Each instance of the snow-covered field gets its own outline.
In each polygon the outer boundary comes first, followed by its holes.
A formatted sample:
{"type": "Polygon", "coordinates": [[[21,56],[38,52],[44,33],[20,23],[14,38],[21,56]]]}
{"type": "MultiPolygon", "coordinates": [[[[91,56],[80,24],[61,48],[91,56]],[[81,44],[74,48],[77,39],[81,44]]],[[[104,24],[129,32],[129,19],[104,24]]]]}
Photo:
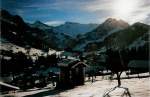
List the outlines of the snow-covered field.
{"type": "MultiPolygon", "coordinates": [[[[11,93],[4,96],[4,95],[1,97],[8,97],[8,95],[14,95],[11,97],[21,97],[25,96],[30,97],[103,97],[103,94],[110,89],[116,86],[117,84],[117,80],[107,80],[107,78],[97,77],[95,82],[88,81],[84,84],[86,85],[76,87],[73,89],[62,91],[53,91],[53,93],[51,89],[43,89],[34,91],[34,90],[26,92],[21,92],[11,93]]],[[[127,87],[128,88],[131,95],[131,97],[150,97],[150,77],[146,77],[148,78],[141,78],[123,79],[121,80],[122,84],[123,87],[127,87]]],[[[123,94],[124,90],[124,89],[117,88],[112,92],[108,95],[110,95],[110,97],[129,97],[127,96],[119,96],[123,94]]],[[[137,76],[136,74],[135,76],[137,76]]]]}

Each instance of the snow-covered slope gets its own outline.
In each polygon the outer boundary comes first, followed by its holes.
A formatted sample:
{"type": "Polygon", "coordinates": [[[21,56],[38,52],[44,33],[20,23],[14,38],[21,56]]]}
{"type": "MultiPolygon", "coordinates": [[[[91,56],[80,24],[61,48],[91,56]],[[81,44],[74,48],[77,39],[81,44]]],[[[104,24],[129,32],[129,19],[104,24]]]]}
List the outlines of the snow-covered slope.
{"type": "MultiPolygon", "coordinates": [[[[16,44],[8,43],[1,43],[1,45],[0,50],[13,51],[14,53],[19,52],[27,53],[26,52],[28,51],[26,49],[20,46],[14,45],[16,44]]],[[[44,52],[38,49],[32,48],[31,48],[29,53],[32,57],[32,55],[36,55],[39,56],[43,54],[44,52]]]]}

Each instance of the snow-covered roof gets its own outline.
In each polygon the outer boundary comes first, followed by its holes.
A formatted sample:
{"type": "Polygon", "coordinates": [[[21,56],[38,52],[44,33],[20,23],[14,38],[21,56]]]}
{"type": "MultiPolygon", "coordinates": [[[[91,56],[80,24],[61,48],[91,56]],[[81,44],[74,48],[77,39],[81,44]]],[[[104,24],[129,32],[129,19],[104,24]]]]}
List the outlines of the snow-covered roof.
{"type": "Polygon", "coordinates": [[[82,64],[86,67],[87,66],[89,66],[83,62],[82,62],[78,60],[70,60],[66,59],[61,62],[59,63],[58,64],[59,67],[64,67],[75,68],[80,65],[82,64]]]}

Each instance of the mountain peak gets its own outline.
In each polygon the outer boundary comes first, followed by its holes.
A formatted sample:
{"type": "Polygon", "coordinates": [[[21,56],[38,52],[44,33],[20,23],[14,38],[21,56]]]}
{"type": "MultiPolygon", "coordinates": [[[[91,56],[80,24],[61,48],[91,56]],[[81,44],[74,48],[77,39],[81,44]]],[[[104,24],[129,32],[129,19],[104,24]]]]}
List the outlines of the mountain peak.
{"type": "Polygon", "coordinates": [[[52,27],[45,24],[40,21],[36,20],[38,21],[36,21],[32,24],[28,25],[31,27],[38,28],[43,30],[52,29],[52,27]]]}
{"type": "Polygon", "coordinates": [[[130,25],[128,23],[122,20],[118,20],[114,18],[109,18],[106,20],[105,21],[102,25],[106,27],[113,27],[114,28],[115,27],[122,28],[126,28],[130,25]]]}
{"type": "Polygon", "coordinates": [[[109,18],[104,21],[107,22],[118,21],[114,18],[109,18]]]}

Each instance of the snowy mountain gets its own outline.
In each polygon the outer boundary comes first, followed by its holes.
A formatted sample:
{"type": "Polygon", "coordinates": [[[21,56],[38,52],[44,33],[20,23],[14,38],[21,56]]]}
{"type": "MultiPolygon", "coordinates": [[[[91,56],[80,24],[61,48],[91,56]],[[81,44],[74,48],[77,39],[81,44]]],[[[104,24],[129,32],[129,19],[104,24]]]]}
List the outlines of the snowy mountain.
{"type": "Polygon", "coordinates": [[[94,30],[90,32],[85,34],[87,40],[95,40],[100,39],[106,36],[107,35],[120,30],[121,30],[126,28],[130,25],[122,20],[118,20],[111,18],[109,18],[106,20],[95,29],[94,30]]]}
{"type": "Polygon", "coordinates": [[[83,33],[89,32],[96,28],[98,25],[99,24],[83,24],[72,22],[65,22],[65,23],[55,27],[49,26],[45,24],[40,21],[36,21],[32,24],[29,24],[30,27],[34,28],[38,28],[45,31],[52,30],[55,32],[59,33],[63,33],[70,36],[74,38],[77,36],[75,35],[81,34],[85,34],[83,33]]]}
{"type": "Polygon", "coordinates": [[[83,24],[71,22],[65,22],[65,24],[63,24],[54,28],[54,30],[55,32],[64,33],[70,36],[75,37],[79,34],[83,34],[87,32],[89,32],[96,28],[98,25],[99,24],[83,24]]]}
{"type": "Polygon", "coordinates": [[[86,51],[99,50],[104,47],[118,49],[125,48],[140,47],[138,46],[148,45],[148,38],[150,30],[150,26],[145,24],[141,23],[138,22],[130,26],[125,22],[121,20],[111,19],[107,19],[104,23],[100,24],[96,29],[91,32],[87,33],[83,35],[78,36],[78,39],[77,44],[74,49],[83,50],[81,51],[86,51]]]}
{"type": "MultiPolygon", "coordinates": [[[[137,45],[142,38],[143,40],[144,35],[150,31],[150,26],[145,24],[140,23],[136,23],[130,26],[129,24],[121,20],[118,20],[110,18],[105,21],[101,24],[96,27],[95,29],[90,32],[84,32],[79,34],[79,32],[75,33],[71,33],[67,32],[65,34],[62,30],[62,32],[57,32],[56,29],[59,28],[66,28],[66,30],[68,26],[68,31],[72,29],[74,31],[81,31],[81,29],[85,31],[85,29],[87,30],[92,29],[93,25],[97,25],[95,24],[83,24],[67,22],[64,24],[56,27],[52,27],[42,23],[43,22],[37,21],[32,25],[29,26],[29,24],[25,23],[23,19],[20,16],[16,15],[12,15],[8,12],[4,10],[1,11],[1,16],[0,20],[2,25],[1,26],[1,37],[2,37],[1,41],[8,41],[11,43],[21,46],[25,47],[26,45],[29,46],[40,49],[46,49],[50,48],[58,50],[62,50],[66,48],[70,48],[74,50],[85,51],[95,50],[100,49],[105,46],[114,48],[117,44],[119,48],[131,46],[132,48],[135,44],[137,45]],[[74,34],[74,37],[69,36],[74,34]],[[89,27],[89,28],[86,27],[90,26],[89,27]]],[[[141,45],[146,42],[142,42],[141,45]]]]}
{"type": "Polygon", "coordinates": [[[98,42],[103,42],[106,37],[118,31],[126,28],[129,27],[129,24],[125,22],[122,20],[118,20],[111,18],[109,18],[101,24],[96,28],[90,32],[86,33],[82,35],[78,35],[77,37],[78,39],[78,43],[75,48],[76,49],[82,48],[83,49],[88,47],[86,46],[89,46],[93,44],[93,43],[98,44],[100,43],[98,42]],[[82,46],[82,47],[80,46],[81,44],[82,46]]]}

